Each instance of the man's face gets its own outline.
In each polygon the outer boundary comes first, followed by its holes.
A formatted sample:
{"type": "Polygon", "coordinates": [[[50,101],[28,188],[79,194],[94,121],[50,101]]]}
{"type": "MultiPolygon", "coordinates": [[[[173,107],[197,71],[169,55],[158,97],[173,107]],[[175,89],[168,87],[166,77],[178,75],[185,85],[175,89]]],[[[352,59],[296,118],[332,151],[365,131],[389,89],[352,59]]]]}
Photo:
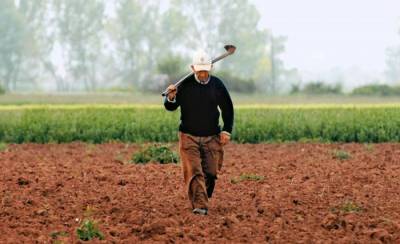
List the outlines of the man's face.
{"type": "Polygon", "coordinates": [[[207,71],[196,71],[196,75],[200,81],[207,81],[207,80],[209,76],[209,72],[207,71]]]}
{"type": "Polygon", "coordinates": [[[192,65],[192,68],[198,79],[203,82],[206,81],[207,81],[207,80],[209,76],[209,71],[203,70],[199,71],[195,71],[192,65]]]}

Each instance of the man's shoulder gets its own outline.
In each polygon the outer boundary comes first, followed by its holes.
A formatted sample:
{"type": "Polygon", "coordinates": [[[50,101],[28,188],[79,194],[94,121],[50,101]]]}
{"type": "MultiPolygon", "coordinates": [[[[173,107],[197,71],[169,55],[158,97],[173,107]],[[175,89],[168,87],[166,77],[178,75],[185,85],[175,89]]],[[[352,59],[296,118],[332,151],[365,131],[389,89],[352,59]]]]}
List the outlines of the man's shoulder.
{"type": "Polygon", "coordinates": [[[195,77],[194,76],[196,75],[192,74],[186,78],[182,84],[187,83],[193,83],[191,82],[195,81],[195,77]]]}
{"type": "Polygon", "coordinates": [[[182,90],[183,88],[193,85],[194,81],[195,81],[194,74],[193,74],[189,76],[181,83],[181,84],[179,88],[180,89],[182,90]]]}
{"type": "Polygon", "coordinates": [[[223,81],[219,78],[217,76],[211,75],[212,82],[218,86],[224,85],[223,81]]]}

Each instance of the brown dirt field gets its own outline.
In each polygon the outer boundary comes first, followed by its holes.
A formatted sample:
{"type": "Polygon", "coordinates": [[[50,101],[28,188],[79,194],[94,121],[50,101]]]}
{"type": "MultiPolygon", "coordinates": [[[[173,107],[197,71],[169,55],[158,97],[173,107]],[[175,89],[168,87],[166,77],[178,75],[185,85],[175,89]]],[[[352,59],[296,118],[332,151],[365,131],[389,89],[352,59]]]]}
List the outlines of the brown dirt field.
{"type": "Polygon", "coordinates": [[[306,243],[400,243],[400,144],[376,144],[372,145],[352,144],[231,144],[225,148],[226,155],[223,170],[217,182],[215,194],[211,200],[208,217],[193,215],[185,195],[180,165],[160,165],[156,164],[136,165],[127,163],[132,153],[138,150],[138,146],[115,143],[96,145],[74,143],[62,145],[52,144],[41,145],[35,144],[11,145],[4,151],[0,152],[0,243],[51,243],[58,239],[68,243],[79,243],[76,232],[88,205],[93,209],[92,218],[98,220],[100,229],[105,235],[105,241],[96,240],[88,243],[179,242],[202,242],[235,243],[239,242],[306,243]],[[232,183],[231,179],[244,173],[264,176],[263,180],[232,183]],[[334,159],[334,149],[347,150],[352,158],[345,160],[334,159]],[[64,230],[68,235],[51,238],[51,233],[64,230]],[[352,202],[357,211],[350,213],[344,204],[352,202]]]}

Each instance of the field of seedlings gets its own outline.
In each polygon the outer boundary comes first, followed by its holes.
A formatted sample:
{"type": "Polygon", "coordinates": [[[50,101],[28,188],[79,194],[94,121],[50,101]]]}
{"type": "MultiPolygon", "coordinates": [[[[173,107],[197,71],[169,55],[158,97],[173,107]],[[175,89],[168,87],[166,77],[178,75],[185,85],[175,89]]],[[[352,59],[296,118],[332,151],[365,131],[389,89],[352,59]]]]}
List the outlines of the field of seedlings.
{"type": "Polygon", "coordinates": [[[0,105],[0,243],[9,243],[122,243],[152,242],[185,243],[191,242],[318,243],[398,243],[400,239],[400,177],[400,104],[364,104],[350,105],[318,104],[296,105],[239,105],[235,107],[236,116],[232,143],[225,147],[225,159],[210,206],[208,217],[193,215],[185,191],[182,171],[177,150],[177,130],[179,122],[179,112],[166,112],[161,105],[72,105],[0,105]]]}
{"type": "MultiPolygon", "coordinates": [[[[177,141],[177,130],[179,122],[179,112],[166,112],[161,105],[22,105],[20,106],[0,106],[0,141],[11,143],[33,142],[37,143],[81,141],[95,143],[114,141],[131,142],[170,142],[177,141]]],[[[400,140],[400,106],[395,104],[377,105],[370,104],[358,105],[311,105],[240,105],[236,107],[235,122],[233,140],[240,143],[281,142],[297,141],[340,142],[359,142],[363,143],[396,142],[400,140]]]]}

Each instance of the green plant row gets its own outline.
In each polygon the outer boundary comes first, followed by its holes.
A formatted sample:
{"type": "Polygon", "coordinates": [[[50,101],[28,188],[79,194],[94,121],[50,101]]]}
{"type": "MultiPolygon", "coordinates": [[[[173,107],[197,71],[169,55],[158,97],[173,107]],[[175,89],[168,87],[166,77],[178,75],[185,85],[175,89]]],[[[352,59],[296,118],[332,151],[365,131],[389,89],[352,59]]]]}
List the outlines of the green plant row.
{"type": "MultiPolygon", "coordinates": [[[[57,106],[30,106],[0,107],[0,142],[13,143],[35,142],[37,143],[83,141],[95,143],[100,143],[114,140],[128,142],[170,142],[177,141],[177,132],[179,121],[179,112],[167,112],[160,106],[122,106],[112,105],[104,106],[100,105],[82,106],[57,106]]],[[[303,141],[342,142],[379,142],[400,141],[400,106],[393,105],[371,106],[331,106],[244,106],[235,108],[235,120],[233,138],[236,142],[245,143],[303,141]]]]}

